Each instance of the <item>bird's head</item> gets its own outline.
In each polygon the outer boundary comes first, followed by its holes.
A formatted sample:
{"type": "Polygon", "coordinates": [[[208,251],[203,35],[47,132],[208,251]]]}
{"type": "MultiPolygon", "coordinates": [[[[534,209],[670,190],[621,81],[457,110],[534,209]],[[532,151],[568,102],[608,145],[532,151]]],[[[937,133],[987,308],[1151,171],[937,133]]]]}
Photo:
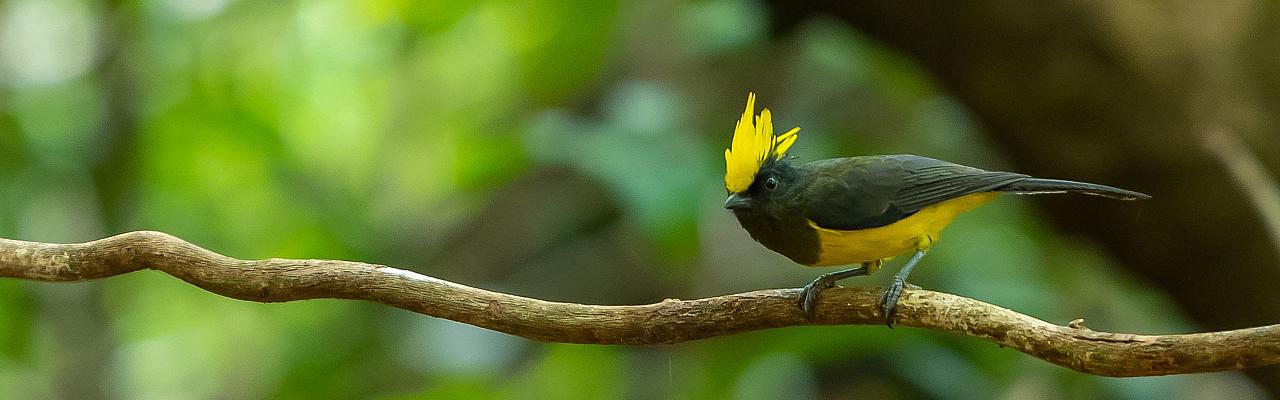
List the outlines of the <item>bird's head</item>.
{"type": "Polygon", "coordinates": [[[724,208],[732,210],[739,214],[761,208],[775,195],[786,190],[788,183],[794,182],[794,172],[785,158],[786,152],[797,139],[798,127],[779,135],[774,134],[770,111],[765,107],[758,116],[754,114],[755,93],[749,93],[746,109],[736,125],[730,148],[725,151],[726,167],[725,184],[729,195],[724,208]]]}

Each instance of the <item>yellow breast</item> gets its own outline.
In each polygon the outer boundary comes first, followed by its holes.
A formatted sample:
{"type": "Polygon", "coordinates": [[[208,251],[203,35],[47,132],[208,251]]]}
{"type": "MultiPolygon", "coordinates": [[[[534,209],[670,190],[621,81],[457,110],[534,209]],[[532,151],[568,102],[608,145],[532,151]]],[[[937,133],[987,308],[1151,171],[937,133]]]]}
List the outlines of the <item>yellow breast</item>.
{"type": "Polygon", "coordinates": [[[960,213],[971,210],[994,199],[998,193],[989,192],[967,195],[924,208],[908,217],[886,226],[868,229],[845,231],[822,228],[810,221],[809,225],[816,230],[821,244],[819,258],[812,266],[822,266],[845,265],[879,260],[895,256],[916,249],[926,249],[938,238],[941,231],[960,213]]]}

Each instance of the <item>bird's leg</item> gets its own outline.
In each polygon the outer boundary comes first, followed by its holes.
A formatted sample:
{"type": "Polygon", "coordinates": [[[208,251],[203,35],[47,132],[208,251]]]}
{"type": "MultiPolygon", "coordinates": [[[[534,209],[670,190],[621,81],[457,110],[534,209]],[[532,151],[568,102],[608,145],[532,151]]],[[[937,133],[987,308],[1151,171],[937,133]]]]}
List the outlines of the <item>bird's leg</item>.
{"type": "Polygon", "coordinates": [[[855,276],[867,275],[874,269],[879,266],[879,261],[863,263],[860,267],[826,273],[816,278],[804,287],[801,294],[800,308],[808,319],[812,319],[815,312],[815,304],[819,293],[824,290],[833,287],[837,281],[847,278],[855,276]]]}
{"type": "Polygon", "coordinates": [[[881,307],[886,319],[886,323],[891,329],[893,326],[893,316],[896,304],[900,296],[904,286],[908,285],[905,280],[911,271],[925,255],[926,251],[922,249],[918,249],[914,254],[894,277],[892,282],[883,295],[881,303],[881,307]]]}

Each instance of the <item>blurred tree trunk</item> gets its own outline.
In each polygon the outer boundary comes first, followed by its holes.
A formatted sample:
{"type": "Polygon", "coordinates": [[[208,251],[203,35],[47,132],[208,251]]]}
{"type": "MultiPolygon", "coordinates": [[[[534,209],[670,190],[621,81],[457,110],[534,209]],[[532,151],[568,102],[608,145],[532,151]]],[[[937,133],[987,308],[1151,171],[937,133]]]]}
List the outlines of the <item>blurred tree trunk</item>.
{"type": "MultiPolygon", "coordinates": [[[[1235,0],[1223,2],[1170,1],[1098,2],[938,1],[910,0],[882,2],[771,1],[776,30],[783,33],[809,16],[830,14],[914,57],[937,76],[941,84],[970,107],[1021,173],[1095,181],[1142,191],[1156,198],[1141,205],[1141,213],[1106,202],[1057,197],[1037,198],[1053,221],[1063,229],[1096,238],[1130,268],[1168,291],[1190,315],[1211,330],[1280,323],[1280,259],[1257,211],[1238,185],[1200,144],[1205,134],[1219,128],[1241,137],[1274,177],[1280,168],[1280,6],[1274,1],[1235,0]]],[[[1273,394],[1280,395],[1280,368],[1250,371],[1273,394]]]]}
{"type": "MultiPolygon", "coordinates": [[[[107,1],[102,3],[99,18],[102,28],[97,39],[100,60],[93,72],[93,79],[100,82],[99,98],[104,111],[94,134],[99,142],[89,171],[102,216],[101,228],[111,233],[126,230],[136,191],[136,117],[133,106],[137,96],[136,83],[124,54],[126,44],[132,35],[130,24],[137,18],[130,13],[127,2],[107,1]]],[[[66,399],[115,398],[107,384],[111,367],[112,338],[104,303],[104,286],[102,282],[92,282],[77,288],[59,289],[48,297],[45,306],[50,310],[61,350],[66,356],[58,375],[57,397],[66,399]]]]}
{"type": "Polygon", "coordinates": [[[103,87],[100,97],[105,111],[96,132],[100,153],[96,154],[91,173],[102,210],[103,219],[108,231],[117,232],[125,230],[136,199],[138,167],[137,146],[137,119],[135,107],[139,95],[134,76],[125,54],[125,46],[133,35],[131,28],[136,18],[127,7],[127,3],[118,1],[108,1],[103,4],[104,11],[100,20],[103,25],[98,42],[101,60],[95,72],[103,87]]]}

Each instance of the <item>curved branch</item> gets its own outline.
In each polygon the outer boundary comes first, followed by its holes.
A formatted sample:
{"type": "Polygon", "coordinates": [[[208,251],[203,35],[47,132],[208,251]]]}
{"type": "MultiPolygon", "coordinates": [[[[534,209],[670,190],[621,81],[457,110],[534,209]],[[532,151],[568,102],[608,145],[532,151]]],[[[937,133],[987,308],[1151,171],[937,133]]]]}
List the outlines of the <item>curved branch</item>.
{"type": "MultiPolygon", "coordinates": [[[[222,256],[161,232],[133,232],[81,244],[52,244],[0,239],[0,276],[46,281],[74,281],[107,277],[144,269],[155,269],[222,296],[257,302],[278,302],[322,298],[352,299],[375,302],[536,340],[552,342],[637,345],[668,344],[763,329],[812,324],[882,324],[877,304],[880,294],[876,289],[837,288],[823,292],[815,319],[807,321],[797,307],[798,289],[774,289],[692,300],[665,300],[655,304],[631,306],[606,306],[551,302],[483,290],[385,266],[346,261],[273,259],[249,261],[222,256]]],[[[1280,325],[1207,333],[1171,335],[1120,334],[1091,331],[1077,323],[1060,327],[1010,310],[968,298],[937,292],[907,289],[898,305],[897,324],[982,338],[1077,371],[1105,376],[1144,376],[1232,370],[1280,363],[1280,325]]]]}

